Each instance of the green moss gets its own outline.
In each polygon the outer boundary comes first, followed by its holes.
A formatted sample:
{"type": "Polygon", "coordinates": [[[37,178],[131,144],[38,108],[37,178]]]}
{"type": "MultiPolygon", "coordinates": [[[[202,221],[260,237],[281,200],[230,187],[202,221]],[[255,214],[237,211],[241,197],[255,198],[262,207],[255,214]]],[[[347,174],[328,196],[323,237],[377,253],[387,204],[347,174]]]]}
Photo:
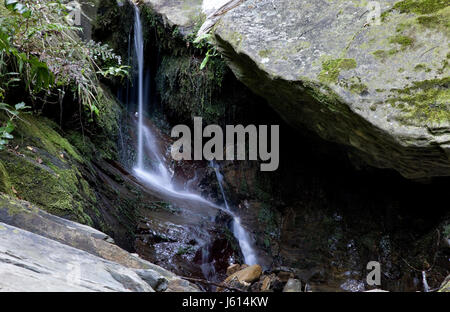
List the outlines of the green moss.
{"type": "Polygon", "coordinates": [[[357,64],[354,59],[342,58],[344,59],[337,59],[325,60],[322,64],[322,70],[318,77],[320,81],[329,83],[331,82],[335,83],[338,81],[339,75],[342,70],[350,70],[356,68],[357,64]]]}
{"type": "Polygon", "coordinates": [[[430,14],[436,12],[450,5],[450,0],[406,0],[395,3],[392,9],[397,10],[401,13],[430,14]]]}
{"type": "Polygon", "coordinates": [[[11,194],[13,193],[12,188],[8,174],[2,162],[0,160],[0,193],[4,193],[11,194]]]}
{"type": "MultiPolygon", "coordinates": [[[[38,117],[30,115],[23,115],[20,120],[17,121],[17,127],[15,133],[17,139],[23,137],[28,139],[28,144],[34,147],[40,147],[55,155],[59,155],[63,152],[65,152],[76,161],[83,163],[83,159],[68,141],[59,134],[55,129],[59,130],[59,127],[55,123],[48,119],[42,117],[38,117]]],[[[21,141],[16,140],[17,143],[21,141]]]]}
{"type": "Polygon", "coordinates": [[[390,54],[386,51],[382,50],[377,50],[371,53],[377,58],[381,60],[383,60],[390,54]]]}
{"type": "Polygon", "coordinates": [[[355,83],[350,85],[350,90],[355,93],[360,94],[362,94],[368,91],[368,87],[364,84],[360,83],[355,83]]]}
{"type": "Polygon", "coordinates": [[[270,50],[266,50],[268,49],[259,51],[259,53],[258,53],[261,58],[266,58],[271,54],[270,50]]]}
{"type": "Polygon", "coordinates": [[[92,221],[87,212],[97,213],[95,205],[96,196],[82,176],[78,168],[79,164],[85,164],[84,160],[73,146],[55,130],[59,127],[48,119],[30,115],[25,115],[22,121],[16,122],[15,136],[10,145],[17,147],[14,151],[4,151],[0,153],[0,174],[7,175],[7,179],[3,179],[3,191],[36,204],[50,213],[77,221],[81,223],[92,225],[92,221]],[[15,192],[11,193],[13,187],[15,192]]]}
{"type": "Polygon", "coordinates": [[[177,255],[181,255],[190,254],[194,252],[195,252],[195,248],[192,246],[185,246],[183,247],[179,247],[178,252],[177,250],[177,255]]]}
{"type": "Polygon", "coordinates": [[[415,40],[412,38],[407,36],[401,35],[398,35],[390,37],[389,42],[393,44],[398,44],[400,45],[402,50],[404,50],[408,47],[412,46],[413,45],[415,40]]]}
{"type": "Polygon", "coordinates": [[[421,71],[429,72],[432,70],[425,65],[427,64],[419,64],[414,67],[414,71],[418,72],[421,71]]]}
{"type": "Polygon", "coordinates": [[[222,89],[222,84],[227,68],[226,64],[220,59],[213,58],[208,62],[208,66],[204,69],[200,71],[201,58],[182,55],[180,56],[164,56],[158,70],[156,79],[157,89],[160,94],[163,105],[175,114],[178,120],[185,122],[190,122],[194,116],[202,116],[207,123],[217,123],[220,118],[225,115],[228,99],[218,95],[222,89]]]}
{"type": "Polygon", "coordinates": [[[277,228],[278,230],[277,216],[268,204],[262,203],[258,213],[258,220],[261,226],[264,230],[264,238],[263,242],[267,250],[270,248],[272,240],[278,238],[277,228]]]}
{"type": "Polygon", "coordinates": [[[392,91],[397,93],[398,97],[393,97],[388,100],[388,103],[400,109],[405,113],[399,120],[407,124],[422,125],[426,125],[431,123],[450,122],[450,91],[449,87],[450,81],[449,77],[442,79],[427,80],[413,83],[413,86],[402,90],[393,89],[392,91]]]}
{"type": "Polygon", "coordinates": [[[85,194],[81,189],[80,180],[82,179],[77,169],[58,163],[62,168],[48,162],[48,165],[40,164],[33,159],[26,156],[22,157],[9,152],[6,152],[1,155],[2,162],[9,175],[10,182],[17,192],[17,196],[38,205],[50,213],[72,219],[81,223],[92,225],[92,221],[88,215],[84,212],[85,197],[90,197],[93,193],[85,194]]]}

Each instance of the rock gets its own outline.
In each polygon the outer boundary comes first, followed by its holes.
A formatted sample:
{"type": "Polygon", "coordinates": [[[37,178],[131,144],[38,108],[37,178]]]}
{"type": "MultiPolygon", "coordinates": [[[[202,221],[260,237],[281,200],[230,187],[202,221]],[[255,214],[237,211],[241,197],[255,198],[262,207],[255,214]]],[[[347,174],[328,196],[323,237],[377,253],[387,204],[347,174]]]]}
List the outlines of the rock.
{"type": "Polygon", "coordinates": [[[229,276],[237,272],[241,269],[241,266],[238,264],[233,264],[231,265],[227,268],[226,275],[229,276]]]}
{"type": "Polygon", "coordinates": [[[152,292],[154,290],[132,270],[121,265],[101,258],[88,253],[21,229],[0,222],[0,291],[7,291],[118,291],[152,292]]]}
{"type": "Polygon", "coordinates": [[[155,290],[158,292],[162,292],[166,290],[168,287],[168,280],[153,270],[148,269],[146,270],[135,270],[136,273],[155,290]]]}
{"type": "Polygon", "coordinates": [[[202,10],[202,0],[179,0],[175,1],[171,0],[144,0],[143,3],[147,5],[164,18],[164,22],[170,26],[177,26],[182,35],[189,35],[197,24],[198,23],[202,24],[206,17],[202,10]]]}
{"type": "Polygon", "coordinates": [[[266,98],[273,107],[288,123],[298,128],[305,126],[327,140],[337,142],[347,147],[348,152],[375,167],[396,169],[405,177],[413,179],[450,175],[450,116],[448,28],[444,22],[449,19],[450,8],[445,0],[430,8],[412,5],[409,1],[381,0],[377,1],[383,14],[378,23],[368,20],[374,11],[358,2],[291,0],[249,0],[224,14],[213,29],[218,45],[226,56],[236,77],[258,94],[266,98]]]}
{"type": "Polygon", "coordinates": [[[290,272],[288,272],[282,271],[277,274],[279,275],[277,275],[280,280],[285,283],[288,282],[289,279],[293,279],[294,278],[294,274],[290,272]]]}
{"type": "Polygon", "coordinates": [[[283,292],[302,292],[302,288],[301,281],[297,279],[291,279],[293,278],[289,279],[283,290],[283,292]]]}
{"type": "Polygon", "coordinates": [[[275,274],[271,274],[271,275],[264,277],[264,280],[263,278],[262,283],[260,291],[265,292],[265,291],[269,291],[272,285],[276,279],[277,279],[275,274]]]}
{"type": "Polygon", "coordinates": [[[282,282],[279,278],[275,278],[272,282],[271,289],[272,291],[277,292],[282,292],[283,288],[284,290],[285,283],[282,282]]]}
{"type": "Polygon", "coordinates": [[[363,292],[390,292],[385,290],[379,289],[374,289],[365,291],[363,292]]]}
{"type": "Polygon", "coordinates": [[[169,281],[167,292],[199,292],[199,290],[196,286],[189,282],[185,280],[181,279],[177,278],[179,279],[173,279],[169,281]]]}
{"type": "Polygon", "coordinates": [[[440,292],[450,292],[450,276],[449,274],[441,285],[439,291],[440,292]]]}
{"type": "Polygon", "coordinates": [[[262,274],[262,270],[261,266],[257,265],[252,265],[231,275],[226,278],[224,282],[227,283],[233,280],[233,279],[237,279],[240,283],[252,283],[258,280],[262,274]]]}
{"type": "MultiPolygon", "coordinates": [[[[25,201],[18,200],[4,194],[0,194],[0,222],[34,233],[35,235],[44,237],[74,248],[87,252],[92,255],[114,262],[131,269],[136,269],[141,272],[146,271],[159,276],[156,278],[156,290],[161,292],[164,287],[169,291],[173,291],[170,287],[170,282],[178,283],[190,291],[200,291],[195,285],[186,281],[181,281],[177,275],[154,264],[139,258],[136,254],[131,254],[110,242],[109,236],[101,232],[90,227],[54,216],[25,201]],[[163,279],[167,280],[169,285],[165,286],[166,282],[163,279]]],[[[149,273],[145,275],[149,278],[149,273]]],[[[180,288],[176,285],[175,289],[180,288]]]]}

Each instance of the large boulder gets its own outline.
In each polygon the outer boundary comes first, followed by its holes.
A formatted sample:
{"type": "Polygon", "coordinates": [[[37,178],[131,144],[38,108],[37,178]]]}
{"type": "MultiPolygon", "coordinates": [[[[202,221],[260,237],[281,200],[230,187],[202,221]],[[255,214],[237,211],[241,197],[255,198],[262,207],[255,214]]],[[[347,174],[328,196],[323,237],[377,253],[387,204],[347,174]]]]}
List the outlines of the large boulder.
{"type": "Polygon", "coordinates": [[[143,0],[142,2],[149,6],[163,17],[165,23],[170,26],[176,26],[182,35],[190,34],[197,24],[201,24],[205,19],[206,17],[202,9],[203,0],[143,0]]]}
{"type": "Polygon", "coordinates": [[[360,1],[254,0],[206,1],[182,0],[174,1],[144,0],[152,9],[164,17],[168,25],[178,28],[183,35],[191,34],[206,17],[201,32],[212,28],[218,46],[226,57],[236,76],[256,93],[266,98],[273,107],[288,123],[297,128],[306,127],[325,139],[345,145],[352,158],[361,159],[374,167],[395,169],[407,178],[416,179],[450,175],[450,113],[449,68],[448,23],[450,10],[448,0],[425,0],[409,1],[383,0],[374,2],[360,1]]]}
{"type": "Polygon", "coordinates": [[[7,291],[141,291],[150,292],[154,290],[132,270],[116,263],[105,260],[88,253],[21,229],[5,224],[0,222],[0,291],[7,291]]]}
{"type": "Polygon", "coordinates": [[[322,138],[340,143],[348,147],[351,152],[375,167],[396,169],[407,178],[421,178],[435,176],[446,176],[450,174],[450,100],[448,59],[450,55],[448,43],[449,31],[448,24],[450,9],[448,0],[431,0],[403,1],[388,0],[376,1],[380,6],[381,17],[374,21],[370,18],[376,10],[371,10],[366,1],[249,0],[225,13],[213,29],[216,39],[236,76],[255,92],[266,98],[285,120],[295,127],[305,126],[319,134],[322,138]]]}
{"type": "MultiPolygon", "coordinates": [[[[141,279],[157,291],[199,291],[196,286],[184,280],[180,279],[177,275],[124,250],[117,246],[109,236],[90,227],[52,215],[27,202],[0,193],[0,221],[3,225],[23,230],[23,236],[33,241],[41,241],[50,246],[57,246],[57,249],[66,250],[73,254],[79,253],[83,255],[87,252],[90,256],[83,256],[100,263],[105,261],[117,264],[128,271],[136,273],[141,279]],[[60,245],[48,242],[48,240],[60,243],[60,245]]],[[[56,271],[53,273],[64,276],[62,269],[49,262],[48,269],[56,271]]],[[[71,290],[71,285],[65,285],[58,282],[56,287],[60,287],[59,290],[71,290]]],[[[20,290],[20,286],[25,290],[35,290],[32,288],[28,289],[26,285],[17,284],[13,290],[20,290]]],[[[8,252],[16,254],[17,246],[8,246],[8,252]]],[[[35,254],[38,248],[30,246],[28,252],[35,254]]],[[[36,275],[37,279],[43,283],[47,280],[41,275],[36,275]]],[[[0,261],[0,271],[5,267],[0,261]]],[[[6,248],[0,241],[0,249],[6,248]]],[[[17,272],[17,277],[23,273],[17,272]]],[[[58,290],[57,288],[51,288],[50,290],[58,290]]],[[[75,259],[72,264],[76,265],[75,259]]],[[[19,233],[17,230],[12,233],[19,233]]],[[[74,290],[83,290],[76,288],[74,290]]],[[[94,290],[103,290],[95,288],[94,290]]]]}

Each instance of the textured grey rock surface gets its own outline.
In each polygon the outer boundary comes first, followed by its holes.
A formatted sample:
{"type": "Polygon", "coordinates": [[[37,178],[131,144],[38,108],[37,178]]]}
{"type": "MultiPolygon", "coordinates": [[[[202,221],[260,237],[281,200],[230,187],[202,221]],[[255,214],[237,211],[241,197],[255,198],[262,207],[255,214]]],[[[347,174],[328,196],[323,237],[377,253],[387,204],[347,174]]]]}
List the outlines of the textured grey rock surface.
{"type": "Polygon", "coordinates": [[[150,292],[154,290],[132,270],[116,263],[99,258],[88,253],[15,227],[0,223],[0,291],[129,291],[150,292]]]}
{"type": "Polygon", "coordinates": [[[154,289],[159,292],[162,292],[166,290],[168,286],[168,282],[166,278],[163,277],[156,272],[152,270],[146,269],[148,270],[136,270],[135,272],[145,281],[154,289]]]}
{"type": "MultiPolygon", "coordinates": [[[[0,194],[0,221],[4,225],[14,226],[13,235],[19,228],[26,231],[22,236],[30,250],[26,251],[36,258],[39,253],[40,246],[32,241],[41,241],[51,247],[57,242],[62,243],[56,247],[62,254],[66,250],[74,256],[73,262],[69,262],[70,266],[76,268],[79,253],[86,256],[90,262],[98,261],[100,263],[92,265],[102,267],[102,263],[110,262],[122,268],[121,270],[111,273],[115,278],[130,286],[130,290],[140,290],[133,286],[133,280],[137,278],[139,284],[143,282],[148,285],[154,285],[156,291],[200,291],[197,287],[188,281],[182,280],[175,274],[125,251],[112,243],[113,241],[109,236],[99,231],[87,226],[54,216],[25,201],[14,199],[6,195],[0,194]],[[122,279],[120,271],[131,272],[132,278],[127,274],[122,279]]],[[[74,285],[68,285],[63,277],[67,275],[61,266],[53,266],[54,262],[47,262],[47,269],[57,275],[54,279],[55,287],[63,287],[58,290],[84,291],[89,289],[97,291],[108,290],[109,285],[104,287],[100,284],[92,286],[72,287],[74,285]]],[[[25,279],[38,279],[42,284],[48,281],[44,275],[29,275],[29,271],[15,270],[17,279],[23,273],[25,279]]],[[[9,254],[21,257],[17,250],[18,246],[4,245],[0,240],[0,250],[5,250],[9,254]]],[[[26,291],[40,290],[32,286],[22,285],[17,282],[13,288],[6,288],[1,290],[19,290],[21,286],[26,291]]],[[[6,266],[5,261],[0,260],[0,270],[9,270],[6,266]]],[[[113,291],[120,291],[120,287],[111,286],[113,291]]],[[[51,258],[57,263],[58,253],[51,258]]],[[[30,258],[25,257],[24,265],[28,266],[27,262],[30,258]]],[[[19,261],[15,266],[23,266],[19,261]]],[[[52,289],[43,288],[43,290],[56,290],[56,288],[52,289]]],[[[143,287],[143,291],[150,290],[143,287]]],[[[88,269],[86,274],[90,274],[88,269]]]]}
{"type": "Polygon", "coordinates": [[[201,23],[206,18],[202,10],[202,0],[143,0],[142,2],[150,7],[164,18],[164,21],[170,26],[177,26],[181,33],[185,35],[189,34],[196,25],[197,23],[201,23]]]}
{"type": "Polygon", "coordinates": [[[401,6],[404,2],[392,0],[378,1],[383,17],[378,25],[366,17],[372,12],[366,8],[368,1],[248,0],[236,8],[226,13],[216,25],[214,31],[218,42],[236,76],[254,91],[267,99],[286,121],[295,126],[305,126],[319,134],[324,139],[337,142],[349,147],[349,151],[376,167],[395,169],[408,178],[420,178],[434,176],[446,176],[450,174],[450,143],[449,56],[448,35],[449,1],[444,0],[437,5],[426,8],[401,6]]]}
{"type": "Polygon", "coordinates": [[[301,280],[290,278],[286,284],[283,290],[283,292],[301,292],[302,290],[301,280]]]}

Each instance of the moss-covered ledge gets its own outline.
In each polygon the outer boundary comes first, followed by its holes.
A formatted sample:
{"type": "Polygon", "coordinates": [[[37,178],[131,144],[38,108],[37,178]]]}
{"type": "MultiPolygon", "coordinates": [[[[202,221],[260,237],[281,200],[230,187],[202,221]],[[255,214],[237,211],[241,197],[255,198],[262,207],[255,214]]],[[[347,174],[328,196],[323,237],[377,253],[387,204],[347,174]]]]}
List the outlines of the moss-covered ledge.
{"type": "Polygon", "coordinates": [[[367,19],[368,13],[367,2],[355,1],[328,1],[282,0],[274,7],[271,0],[247,0],[245,6],[240,6],[226,13],[213,29],[217,42],[237,77],[255,92],[267,99],[272,106],[290,124],[297,127],[306,126],[327,140],[337,142],[348,147],[349,151],[370,165],[381,168],[394,168],[406,177],[413,179],[450,175],[450,97],[448,85],[449,69],[448,25],[450,5],[449,0],[432,0],[402,1],[388,0],[378,1],[383,13],[378,24],[367,19]]]}

